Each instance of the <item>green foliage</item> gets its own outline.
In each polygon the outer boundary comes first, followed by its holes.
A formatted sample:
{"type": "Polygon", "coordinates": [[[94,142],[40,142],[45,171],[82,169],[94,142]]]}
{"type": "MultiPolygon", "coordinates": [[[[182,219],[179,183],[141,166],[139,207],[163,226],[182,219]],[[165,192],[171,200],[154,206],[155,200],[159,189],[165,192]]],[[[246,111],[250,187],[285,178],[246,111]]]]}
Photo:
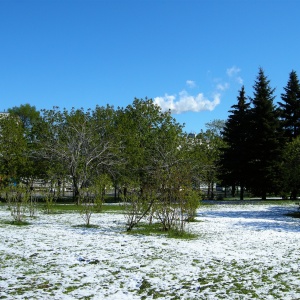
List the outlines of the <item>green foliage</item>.
{"type": "Polygon", "coordinates": [[[206,197],[213,199],[214,195],[213,186],[218,180],[218,176],[219,170],[218,163],[221,152],[220,150],[224,145],[221,129],[224,127],[224,121],[220,120],[215,120],[210,123],[206,123],[207,131],[202,131],[197,135],[195,139],[188,139],[187,142],[187,154],[186,154],[189,158],[192,170],[192,177],[194,186],[198,188],[201,186],[207,186],[207,193],[206,197]]]}
{"type": "Polygon", "coordinates": [[[84,223],[86,224],[76,225],[75,225],[72,227],[79,228],[99,228],[99,226],[98,225],[88,224],[84,223]]]}
{"type": "Polygon", "coordinates": [[[105,202],[105,192],[106,188],[112,185],[111,178],[106,174],[101,174],[94,179],[93,184],[89,187],[89,191],[93,194],[93,199],[95,212],[101,212],[102,210],[103,203],[105,202]]]}
{"type": "Polygon", "coordinates": [[[278,177],[281,151],[282,146],[281,145],[279,121],[275,107],[273,103],[274,97],[274,90],[270,86],[270,82],[264,74],[263,70],[261,68],[254,85],[254,97],[250,98],[252,106],[249,115],[250,117],[248,142],[249,164],[247,181],[247,185],[255,195],[259,195],[265,200],[268,192],[278,192],[280,178],[278,177]]]}
{"type": "Polygon", "coordinates": [[[75,197],[79,204],[80,190],[88,186],[95,176],[103,173],[103,169],[108,168],[117,162],[117,157],[116,148],[114,145],[114,140],[110,138],[110,132],[111,128],[108,126],[108,122],[112,122],[112,110],[110,107],[104,108],[100,107],[96,107],[95,111],[85,111],[82,109],[72,109],[71,111],[63,110],[61,113],[56,107],[52,110],[43,110],[43,119],[40,125],[40,140],[42,144],[41,155],[49,161],[54,174],[60,173],[60,177],[70,176],[72,181],[75,197]]]}
{"type": "Polygon", "coordinates": [[[105,188],[111,182],[109,177],[105,174],[103,174],[99,176],[94,180],[93,184],[88,187],[84,188],[81,189],[80,196],[79,206],[81,215],[84,220],[86,224],[86,226],[90,226],[90,221],[92,213],[97,212],[99,212],[98,213],[102,211],[102,206],[104,202],[105,188]]]}
{"type": "Polygon", "coordinates": [[[184,216],[186,221],[191,222],[195,221],[196,213],[197,209],[199,208],[201,196],[203,194],[197,190],[192,190],[194,189],[189,188],[189,190],[182,191],[184,192],[183,199],[184,202],[182,207],[184,216]]]}
{"type": "Polygon", "coordinates": [[[14,221],[3,222],[6,224],[18,226],[25,226],[30,225],[30,222],[23,220],[18,221],[16,220],[12,220],[14,221]]]}
{"type": "Polygon", "coordinates": [[[0,139],[0,165],[1,183],[5,186],[13,179],[18,182],[22,176],[23,172],[23,169],[26,165],[27,161],[27,157],[26,153],[28,148],[24,134],[24,130],[22,124],[18,118],[14,116],[10,115],[5,115],[0,117],[0,126],[1,130],[0,139]]]}
{"type": "Polygon", "coordinates": [[[83,188],[80,194],[80,198],[79,202],[80,210],[81,215],[85,222],[86,226],[89,226],[91,217],[92,214],[95,209],[94,202],[94,197],[92,194],[90,189],[89,188],[85,188],[84,190],[83,188]]]}
{"type": "MultiPolygon", "coordinates": [[[[40,159],[37,154],[40,146],[37,137],[37,125],[41,120],[40,112],[36,110],[35,106],[31,106],[28,104],[18,106],[8,109],[10,116],[18,121],[18,126],[22,127],[23,142],[26,143],[26,148],[22,154],[23,162],[21,167],[18,171],[22,180],[26,185],[31,186],[34,180],[38,178],[40,179],[44,177],[45,169],[45,162],[40,159]]],[[[17,146],[20,147],[20,145],[17,146]]]]}
{"type": "Polygon", "coordinates": [[[172,238],[179,239],[190,240],[194,239],[198,237],[197,235],[184,230],[172,229],[173,230],[169,230],[167,234],[167,237],[172,238]]]}
{"type": "MultiPolygon", "coordinates": [[[[9,114],[2,114],[0,120],[0,185],[5,186],[21,183],[25,185],[27,190],[33,189],[37,180],[51,186],[55,191],[55,197],[62,198],[66,184],[73,187],[76,203],[79,204],[81,195],[88,187],[93,197],[95,211],[101,211],[105,187],[131,192],[131,183],[135,184],[131,207],[137,214],[153,217],[155,207],[163,221],[175,225],[183,216],[190,215],[185,207],[192,207],[192,188],[197,189],[207,185],[207,198],[214,198],[214,185],[220,181],[227,186],[240,186],[242,191],[246,190],[265,199],[267,193],[291,192],[295,198],[296,189],[291,182],[292,174],[288,174],[289,166],[281,151],[282,145],[298,136],[300,125],[300,87],[296,72],[292,71],[277,110],[274,105],[274,90],[261,68],[258,75],[254,84],[254,95],[247,104],[244,87],[240,90],[237,104],[233,106],[227,121],[215,120],[206,124],[206,130],[201,132],[194,138],[188,138],[183,132],[183,126],[176,122],[169,111],[164,113],[151,99],[134,99],[133,103],[124,108],[103,107],[97,106],[93,109],[82,109],[60,110],[57,106],[50,110],[37,111],[35,107],[27,104],[9,109],[9,114]],[[281,138],[282,131],[286,139],[281,138]]],[[[33,215],[35,210],[35,198],[30,198],[30,214],[33,215]]],[[[51,201],[45,200],[51,206],[51,201]]],[[[291,173],[295,172],[290,168],[291,173]]]]}
{"type": "Polygon", "coordinates": [[[289,76],[288,84],[284,88],[285,93],[281,94],[282,102],[278,102],[279,106],[279,111],[282,131],[287,141],[291,141],[292,139],[297,137],[300,133],[300,85],[296,71],[292,71],[289,76]]]}
{"type": "Polygon", "coordinates": [[[36,107],[31,105],[27,103],[28,104],[22,105],[18,107],[9,108],[8,111],[11,115],[16,116],[20,119],[25,130],[27,136],[30,136],[31,130],[35,124],[35,123],[39,121],[40,117],[40,112],[36,110],[36,107]]]}
{"type": "Polygon", "coordinates": [[[151,213],[151,210],[156,200],[155,194],[151,191],[142,190],[143,192],[137,190],[129,186],[129,192],[122,194],[122,198],[124,202],[124,210],[126,221],[127,231],[133,230],[131,229],[140,223],[139,222],[149,214],[151,213]]]}
{"type": "Polygon", "coordinates": [[[300,190],[300,184],[299,180],[300,176],[300,171],[299,167],[300,163],[300,137],[297,137],[286,145],[283,152],[283,162],[282,166],[283,182],[283,190],[287,192],[291,192],[291,198],[295,200],[298,195],[300,190]]]}
{"type": "Polygon", "coordinates": [[[31,216],[32,218],[35,214],[37,209],[37,204],[38,198],[29,187],[29,190],[27,186],[27,192],[29,197],[27,206],[28,208],[30,218],[31,216]]]}
{"type": "Polygon", "coordinates": [[[176,229],[171,229],[167,231],[163,229],[161,223],[155,222],[157,223],[150,223],[152,224],[146,223],[139,223],[132,231],[128,231],[128,233],[133,234],[139,234],[148,236],[155,235],[162,235],[169,238],[173,238],[189,240],[190,240],[198,237],[194,234],[187,231],[184,231],[176,229]]]}
{"type": "Polygon", "coordinates": [[[3,190],[5,194],[7,203],[12,216],[15,223],[18,224],[22,224],[27,216],[25,214],[26,212],[29,199],[29,194],[25,187],[23,187],[19,185],[10,185],[3,190]]]}
{"type": "Polygon", "coordinates": [[[249,108],[250,104],[246,102],[244,85],[239,92],[238,103],[232,106],[232,110],[228,111],[231,113],[226,121],[225,126],[222,132],[223,134],[223,139],[225,146],[221,148],[220,162],[219,162],[221,171],[219,177],[221,178],[223,185],[231,185],[233,193],[232,196],[234,196],[235,186],[240,186],[240,199],[243,200],[244,196],[244,189],[247,180],[248,158],[248,144],[249,118],[249,108]]]}
{"type": "Polygon", "coordinates": [[[54,192],[50,189],[49,189],[45,191],[41,191],[42,195],[42,197],[44,201],[43,209],[44,213],[48,214],[53,213],[54,209],[55,201],[56,203],[56,198],[54,192]]]}

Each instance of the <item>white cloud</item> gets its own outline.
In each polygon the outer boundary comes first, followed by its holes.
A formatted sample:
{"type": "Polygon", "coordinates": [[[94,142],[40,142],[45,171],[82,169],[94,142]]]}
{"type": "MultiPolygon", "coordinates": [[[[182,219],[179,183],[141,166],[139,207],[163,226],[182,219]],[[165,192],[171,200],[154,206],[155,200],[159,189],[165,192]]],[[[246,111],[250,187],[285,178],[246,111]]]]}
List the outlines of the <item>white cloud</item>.
{"type": "Polygon", "coordinates": [[[243,79],[242,78],[238,76],[237,78],[236,76],[236,81],[240,84],[242,85],[243,83],[243,79]]]}
{"type": "Polygon", "coordinates": [[[206,111],[212,111],[220,102],[220,94],[216,93],[211,101],[205,97],[201,92],[195,96],[189,95],[187,91],[183,90],[179,94],[178,100],[176,95],[170,95],[166,94],[162,97],[158,97],[154,98],[154,103],[161,107],[162,111],[166,111],[170,109],[172,113],[178,114],[189,111],[195,112],[206,111]]]}
{"type": "Polygon", "coordinates": [[[224,91],[228,89],[230,85],[228,84],[230,83],[225,83],[223,84],[218,84],[217,86],[217,90],[224,91]]]}
{"type": "Polygon", "coordinates": [[[226,72],[229,77],[234,79],[234,80],[240,84],[243,84],[243,79],[239,76],[237,75],[240,73],[241,69],[235,66],[234,66],[230,68],[228,68],[226,72]]]}
{"type": "Polygon", "coordinates": [[[226,72],[229,77],[232,77],[236,75],[241,71],[239,67],[238,69],[236,66],[232,66],[234,67],[228,68],[226,72]]]}
{"type": "Polygon", "coordinates": [[[197,86],[196,85],[195,81],[191,80],[187,80],[186,83],[186,84],[189,88],[193,88],[197,86]]]}
{"type": "MultiPolygon", "coordinates": [[[[219,78],[214,79],[214,86],[215,93],[211,99],[206,98],[203,93],[199,93],[195,95],[190,95],[186,90],[182,90],[178,95],[174,94],[172,95],[166,94],[163,96],[155,97],[154,100],[155,104],[161,107],[162,111],[166,111],[171,110],[171,113],[178,114],[190,111],[191,112],[210,111],[214,110],[216,106],[220,104],[221,96],[224,92],[230,88],[230,84],[234,81],[238,82],[239,84],[243,84],[243,79],[239,75],[241,69],[235,66],[231,67],[226,70],[227,78],[227,82],[224,82],[224,80],[219,78]]],[[[195,81],[191,80],[187,80],[185,85],[189,88],[194,88],[197,86],[195,81]]]]}

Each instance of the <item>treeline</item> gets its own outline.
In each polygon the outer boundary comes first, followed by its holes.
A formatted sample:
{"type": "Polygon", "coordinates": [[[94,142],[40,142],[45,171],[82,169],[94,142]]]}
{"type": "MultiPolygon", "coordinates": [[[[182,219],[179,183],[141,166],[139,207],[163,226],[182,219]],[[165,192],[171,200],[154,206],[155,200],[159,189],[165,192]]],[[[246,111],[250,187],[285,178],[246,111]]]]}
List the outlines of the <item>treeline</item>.
{"type": "Polygon", "coordinates": [[[286,86],[279,102],[275,105],[274,89],[270,86],[270,81],[265,75],[263,70],[259,69],[258,75],[254,84],[252,97],[246,97],[245,89],[242,87],[237,98],[237,104],[233,106],[222,133],[225,145],[221,150],[219,165],[219,177],[223,184],[232,186],[234,195],[236,185],[240,187],[240,199],[243,199],[245,190],[249,191],[254,195],[266,200],[267,194],[274,194],[287,198],[296,199],[299,193],[300,185],[299,175],[300,149],[300,86],[296,71],[291,72],[286,86]]]}
{"type": "Polygon", "coordinates": [[[9,109],[7,114],[2,114],[0,121],[0,164],[1,186],[5,191],[4,195],[11,195],[11,199],[20,198],[14,201],[17,212],[17,217],[21,215],[19,205],[33,191],[35,182],[42,181],[58,193],[62,191],[63,187],[66,182],[72,186],[76,203],[85,205],[87,217],[89,216],[91,204],[106,187],[112,186],[121,193],[124,202],[128,203],[128,231],[143,218],[149,216],[159,220],[165,231],[174,227],[182,230],[186,221],[192,219],[199,204],[200,195],[194,183],[195,167],[200,165],[192,158],[188,139],[184,133],[182,125],[178,124],[169,112],[163,112],[149,99],[136,99],[125,108],[102,107],[98,106],[88,110],[80,109],[62,110],[56,107],[51,110],[38,111],[28,104],[9,109]],[[14,186],[22,186],[22,192],[15,190],[14,186]]]}
{"type": "Polygon", "coordinates": [[[230,188],[234,197],[238,189],[242,200],[245,192],[265,199],[269,194],[297,198],[300,186],[298,164],[300,160],[300,85],[295,71],[291,72],[288,82],[281,97],[282,101],[275,105],[274,90],[261,68],[258,75],[254,84],[252,97],[247,97],[243,86],[239,92],[236,105],[232,106],[227,121],[215,120],[205,125],[207,129],[196,136],[187,135],[184,131],[184,127],[173,118],[170,112],[164,112],[149,99],[135,99],[128,107],[97,106],[93,109],[75,109],[67,110],[56,107],[51,110],[38,110],[28,104],[8,109],[9,114],[2,114],[0,121],[1,132],[0,139],[0,170],[2,187],[21,184],[31,189],[37,180],[46,182],[60,192],[66,179],[73,189],[75,202],[79,203],[87,188],[112,186],[133,203],[135,198],[146,200],[136,204],[139,210],[148,213],[159,203],[160,218],[164,221],[166,212],[162,208],[185,203],[184,212],[186,216],[189,205],[192,213],[195,198],[200,199],[199,193],[202,188],[202,197],[213,198],[216,183],[230,188]]]}

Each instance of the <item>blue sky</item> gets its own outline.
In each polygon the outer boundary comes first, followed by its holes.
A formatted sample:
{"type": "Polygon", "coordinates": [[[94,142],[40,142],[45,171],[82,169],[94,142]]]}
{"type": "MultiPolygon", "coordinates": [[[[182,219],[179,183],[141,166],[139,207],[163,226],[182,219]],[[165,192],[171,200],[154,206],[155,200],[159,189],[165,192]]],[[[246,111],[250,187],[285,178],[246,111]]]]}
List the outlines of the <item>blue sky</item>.
{"type": "Polygon", "coordinates": [[[186,124],[185,131],[190,132],[198,132],[205,128],[205,124],[215,119],[226,119],[231,105],[235,104],[239,89],[244,84],[247,96],[252,96],[253,92],[252,86],[261,66],[276,90],[276,102],[280,100],[280,96],[292,70],[300,73],[300,1],[296,0],[118,0],[47,0],[29,1],[0,0],[0,111],[27,103],[34,105],[38,109],[51,109],[54,105],[63,108],[92,108],[108,104],[123,107],[131,104],[134,98],[151,98],[164,109],[172,108],[173,114],[177,121],[186,124]]]}

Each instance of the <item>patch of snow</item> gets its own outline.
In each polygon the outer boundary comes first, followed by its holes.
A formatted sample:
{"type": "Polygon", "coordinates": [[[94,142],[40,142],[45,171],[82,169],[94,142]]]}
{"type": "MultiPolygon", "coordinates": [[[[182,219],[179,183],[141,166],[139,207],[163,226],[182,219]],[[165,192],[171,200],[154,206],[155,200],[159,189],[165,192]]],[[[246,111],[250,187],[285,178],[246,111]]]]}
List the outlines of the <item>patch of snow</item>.
{"type": "MultiPolygon", "coordinates": [[[[40,214],[37,218],[30,220],[32,225],[21,227],[0,223],[0,299],[152,299],[242,299],[300,299],[299,253],[300,233],[299,220],[286,216],[287,212],[296,211],[294,206],[258,205],[227,205],[202,206],[198,213],[198,222],[188,224],[188,230],[199,235],[198,239],[188,240],[177,240],[159,236],[129,235],[125,233],[125,217],[120,214],[93,214],[91,221],[99,228],[72,227],[83,223],[79,214],[70,213],[55,215],[40,214]]],[[[9,212],[2,206],[0,212],[0,220],[10,220],[9,212]]]]}

